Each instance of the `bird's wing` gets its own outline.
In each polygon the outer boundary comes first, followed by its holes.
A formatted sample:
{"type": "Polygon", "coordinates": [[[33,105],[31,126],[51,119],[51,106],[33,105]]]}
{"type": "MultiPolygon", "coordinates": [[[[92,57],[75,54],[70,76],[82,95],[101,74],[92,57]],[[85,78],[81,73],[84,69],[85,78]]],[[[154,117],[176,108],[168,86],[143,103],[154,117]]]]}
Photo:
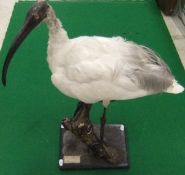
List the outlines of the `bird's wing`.
{"type": "Polygon", "coordinates": [[[136,57],[140,60],[139,63],[135,63],[136,66],[134,72],[135,79],[141,88],[142,88],[148,91],[159,92],[161,92],[167,89],[172,83],[174,78],[169,68],[166,63],[162,60],[158,54],[157,54],[152,50],[144,46],[138,45],[136,45],[135,52],[137,55],[136,57]]]}
{"type": "Polygon", "coordinates": [[[161,58],[150,49],[141,45],[132,42],[126,41],[120,37],[107,38],[99,37],[81,37],[73,41],[75,41],[71,51],[72,55],[66,59],[66,75],[69,80],[80,83],[91,83],[95,81],[101,81],[113,83],[125,88],[126,86],[133,89],[137,87],[141,89],[153,92],[158,92],[164,90],[171,85],[173,77],[168,67],[161,58]]]}
{"type": "Polygon", "coordinates": [[[103,80],[106,81],[106,80],[109,81],[113,75],[114,69],[114,67],[112,66],[108,66],[108,64],[102,64],[101,60],[95,59],[97,60],[92,61],[86,60],[84,60],[78,63],[68,66],[68,68],[66,70],[66,75],[71,81],[75,81],[79,83],[87,83],[95,81],[103,80]]]}

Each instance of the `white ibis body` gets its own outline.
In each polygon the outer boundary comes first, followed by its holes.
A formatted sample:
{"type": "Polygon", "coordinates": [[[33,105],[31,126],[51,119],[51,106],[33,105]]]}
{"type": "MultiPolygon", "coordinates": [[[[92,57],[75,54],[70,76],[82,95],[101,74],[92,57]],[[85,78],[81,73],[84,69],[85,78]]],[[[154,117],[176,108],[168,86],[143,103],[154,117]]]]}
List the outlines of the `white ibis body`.
{"type": "Polygon", "coordinates": [[[52,7],[45,2],[36,3],[29,11],[23,27],[13,43],[8,53],[4,64],[2,80],[4,85],[6,84],[6,75],[9,63],[16,50],[24,39],[32,29],[38,25],[41,21],[45,21],[49,29],[48,54],[48,63],[53,76],[51,78],[53,83],[60,91],[66,95],[79,100],[85,103],[92,104],[102,100],[104,107],[107,107],[111,100],[120,100],[131,99],[153,94],[163,92],[174,93],[174,94],[182,92],[184,88],[178,84],[167,65],[150,49],[141,45],[125,40],[121,37],[114,37],[110,38],[97,36],[83,36],[72,39],[68,38],[67,32],[65,31],[60,22],[56,17],[52,7]]]}
{"type": "Polygon", "coordinates": [[[53,10],[50,7],[47,12],[47,17],[45,20],[48,26],[49,30],[48,57],[48,63],[52,73],[52,77],[51,78],[53,83],[60,91],[68,96],[78,99],[86,103],[95,103],[102,100],[105,108],[111,100],[121,100],[130,99],[161,92],[178,93],[182,92],[184,88],[178,84],[167,65],[150,49],[132,42],[127,41],[120,37],[115,37],[109,38],[97,36],[83,36],[69,40],[67,33],[62,26],[60,22],[56,17],[53,10]]]}

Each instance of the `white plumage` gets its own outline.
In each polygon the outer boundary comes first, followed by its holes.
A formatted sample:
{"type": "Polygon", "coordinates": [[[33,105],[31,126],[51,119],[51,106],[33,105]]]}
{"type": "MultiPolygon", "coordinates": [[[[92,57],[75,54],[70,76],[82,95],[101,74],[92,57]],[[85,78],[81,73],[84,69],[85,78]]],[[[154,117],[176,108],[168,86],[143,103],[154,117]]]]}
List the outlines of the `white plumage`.
{"type": "Polygon", "coordinates": [[[13,42],[8,52],[3,66],[2,77],[2,83],[6,86],[6,76],[9,64],[15,52],[29,33],[43,20],[47,23],[49,30],[48,53],[48,63],[52,74],[51,79],[53,83],[60,91],[66,95],[81,101],[76,110],[72,121],[79,120],[79,115],[76,119],[76,114],[82,109],[86,110],[84,114],[79,114],[87,119],[89,116],[89,112],[91,104],[102,100],[104,108],[101,119],[100,136],[101,143],[103,143],[104,137],[104,128],[106,120],[106,110],[111,100],[123,100],[136,98],[162,92],[174,93],[176,94],[182,92],[184,89],[175,79],[167,65],[149,48],[125,40],[121,37],[114,37],[110,38],[95,36],[83,36],[69,40],[67,33],[63,28],[60,22],[56,17],[54,12],[51,6],[45,2],[39,2],[34,4],[28,12],[23,26],[13,42]]]}
{"type": "Polygon", "coordinates": [[[44,21],[48,24],[49,32],[48,61],[52,74],[51,78],[53,83],[60,91],[66,95],[86,103],[95,103],[99,101],[103,101],[104,108],[105,106],[106,108],[111,100],[122,100],[136,98],[161,92],[176,93],[181,93],[184,89],[181,85],[179,85],[171,73],[167,65],[150,49],[132,42],[127,41],[120,37],[114,37],[110,38],[95,36],[90,37],[86,36],[82,36],[74,39],[69,39],[67,33],[63,28],[59,20],[55,16],[54,12],[50,6],[50,8],[47,13],[47,17],[44,21]]]}

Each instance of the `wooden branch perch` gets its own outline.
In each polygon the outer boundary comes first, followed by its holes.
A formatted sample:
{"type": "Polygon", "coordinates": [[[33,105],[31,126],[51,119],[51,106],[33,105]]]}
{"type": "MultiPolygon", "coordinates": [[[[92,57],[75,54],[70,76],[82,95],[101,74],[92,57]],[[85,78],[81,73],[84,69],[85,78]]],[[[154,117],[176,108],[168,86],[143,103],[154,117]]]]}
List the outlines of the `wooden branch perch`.
{"type": "Polygon", "coordinates": [[[89,119],[89,113],[91,106],[83,103],[81,106],[82,107],[78,107],[74,117],[73,119],[69,119],[67,118],[63,120],[63,125],[65,129],[70,131],[76,136],[91,149],[95,156],[98,158],[104,159],[106,161],[112,164],[117,164],[121,161],[119,152],[114,148],[108,145],[104,142],[102,143],[99,138],[98,138],[94,132],[93,126],[89,119]]]}

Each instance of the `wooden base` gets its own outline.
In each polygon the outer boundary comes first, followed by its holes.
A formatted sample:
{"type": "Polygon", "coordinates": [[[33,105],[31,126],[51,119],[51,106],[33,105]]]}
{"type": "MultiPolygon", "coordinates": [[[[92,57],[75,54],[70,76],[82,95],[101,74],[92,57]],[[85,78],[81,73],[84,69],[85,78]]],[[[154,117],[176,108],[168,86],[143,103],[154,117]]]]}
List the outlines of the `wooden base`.
{"type": "MultiPolygon", "coordinates": [[[[111,146],[117,149],[120,153],[121,162],[118,164],[113,164],[106,162],[103,160],[95,157],[91,150],[83,143],[73,134],[69,131],[65,130],[61,124],[61,141],[60,154],[59,165],[61,169],[84,169],[105,168],[127,168],[128,166],[127,151],[125,138],[125,134],[124,125],[107,125],[105,128],[105,142],[111,146]]],[[[97,136],[99,135],[99,125],[94,125],[94,131],[97,136]]]]}

